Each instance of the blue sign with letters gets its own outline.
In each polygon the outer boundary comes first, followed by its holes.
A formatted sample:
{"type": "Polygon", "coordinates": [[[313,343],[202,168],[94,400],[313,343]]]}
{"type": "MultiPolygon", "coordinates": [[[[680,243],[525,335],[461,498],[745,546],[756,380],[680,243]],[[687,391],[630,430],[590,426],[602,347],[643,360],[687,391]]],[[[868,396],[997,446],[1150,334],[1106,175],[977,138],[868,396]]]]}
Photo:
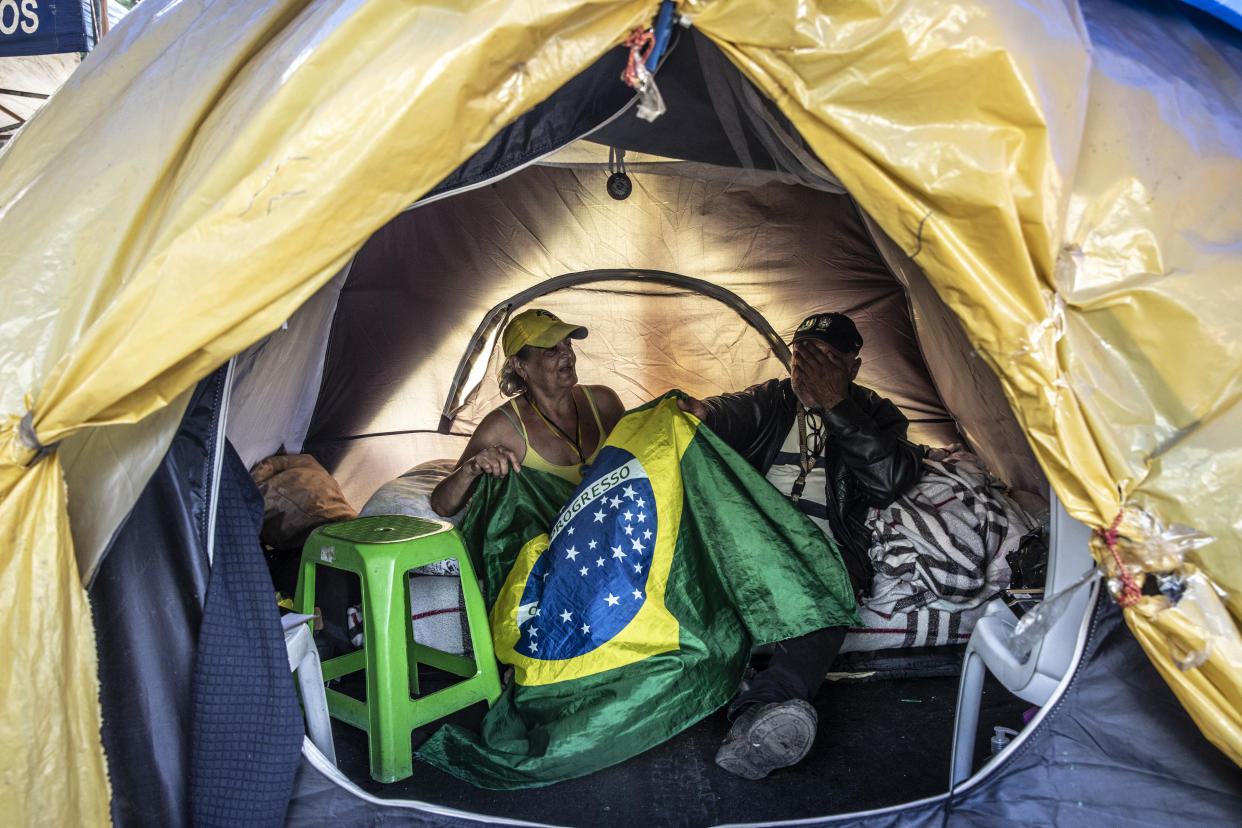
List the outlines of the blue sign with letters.
{"type": "Polygon", "coordinates": [[[0,0],[0,56],[16,56],[81,52],[88,52],[95,44],[94,18],[91,0],[0,0]]]}

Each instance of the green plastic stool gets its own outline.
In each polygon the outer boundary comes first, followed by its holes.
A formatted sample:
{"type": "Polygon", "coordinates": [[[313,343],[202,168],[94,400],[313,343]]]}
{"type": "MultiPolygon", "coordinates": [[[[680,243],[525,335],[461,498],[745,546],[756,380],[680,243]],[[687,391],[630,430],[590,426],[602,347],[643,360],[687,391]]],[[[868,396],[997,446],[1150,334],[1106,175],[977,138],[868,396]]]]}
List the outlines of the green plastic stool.
{"type": "Polygon", "coordinates": [[[322,662],[324,682],[362,670],[366,672],[366,702],[360,701],[330,688],[326,692],[330,716],[368,732],[371,776],[379,782],[392,782],[412,775],[411,731],[481,700],[493,704],[502,692],[485,607],[468,554],[458,532],[447,522],[398,515],[366,517],[319,527],[311,533],[303,548],[295,600],[297,612],[314,613],[316,567],[325,566],[356,573],[361,581],[364,645],[361,650],[322,662]],[[414,640],[408,582],[409,569],[452,558],[457,559],[473,657],[456,655],[419,644],[414,640]],[[418,697],[418,664],[428,665],[462,677],[463,681],[424,696],[418,697]]]}

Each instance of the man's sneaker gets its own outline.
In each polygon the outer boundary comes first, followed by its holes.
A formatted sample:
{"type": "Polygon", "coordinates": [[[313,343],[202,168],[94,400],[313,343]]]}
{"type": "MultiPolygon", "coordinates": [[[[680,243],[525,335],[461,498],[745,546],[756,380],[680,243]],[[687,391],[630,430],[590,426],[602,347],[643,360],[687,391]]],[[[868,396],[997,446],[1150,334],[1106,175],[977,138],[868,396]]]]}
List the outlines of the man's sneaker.
{"type": "Polygon", "coordinates": [[[793,699],[788,701],[749,706],[736,719],[715,757],[716,764],[733,774],[749,779],[763,779],[773,770],[795,764],[803,759],[809,751],[816,733],[817,717],[815,709],[805,700],[793,699]]]}

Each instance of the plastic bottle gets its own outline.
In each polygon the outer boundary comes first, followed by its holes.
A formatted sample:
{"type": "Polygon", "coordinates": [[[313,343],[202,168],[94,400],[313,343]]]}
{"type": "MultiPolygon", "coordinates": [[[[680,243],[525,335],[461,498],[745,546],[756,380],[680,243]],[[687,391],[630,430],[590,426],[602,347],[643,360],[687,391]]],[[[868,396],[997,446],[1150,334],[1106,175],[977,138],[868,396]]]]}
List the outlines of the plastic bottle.
{"type": "Polygon", "coordinates": [[[1017,731],[1010,728],[997,726],[994,729],[994,733],[990,740],[991,755],[995,755],[1002,751],[1008,744],[1012,738],[1017,736],[1017,731]]]}

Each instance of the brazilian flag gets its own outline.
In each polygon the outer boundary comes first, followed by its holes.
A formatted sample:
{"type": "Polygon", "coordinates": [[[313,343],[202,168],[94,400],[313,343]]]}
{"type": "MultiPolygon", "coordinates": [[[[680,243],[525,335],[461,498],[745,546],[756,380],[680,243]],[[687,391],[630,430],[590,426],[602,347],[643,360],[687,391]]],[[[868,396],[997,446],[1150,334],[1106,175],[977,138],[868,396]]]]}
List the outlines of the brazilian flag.
{"type": "Polygon", "coordinates": [[[494,790],[538,786],[591,773],[658,745],[728,702],[737,689],[752,646],[801,635],[823,627],[859,623],[851,587],[837,548],[743,459],[677,406],[675,393],[625,414],[576,489],[558,478],[531,469],[482,482],[461,529],[472,551],[480,552],[497,658],[514,667],[514,678],[485,717],[478,734],[449,724],[420,747],[419,758],[474,784],[494,790]]]}

